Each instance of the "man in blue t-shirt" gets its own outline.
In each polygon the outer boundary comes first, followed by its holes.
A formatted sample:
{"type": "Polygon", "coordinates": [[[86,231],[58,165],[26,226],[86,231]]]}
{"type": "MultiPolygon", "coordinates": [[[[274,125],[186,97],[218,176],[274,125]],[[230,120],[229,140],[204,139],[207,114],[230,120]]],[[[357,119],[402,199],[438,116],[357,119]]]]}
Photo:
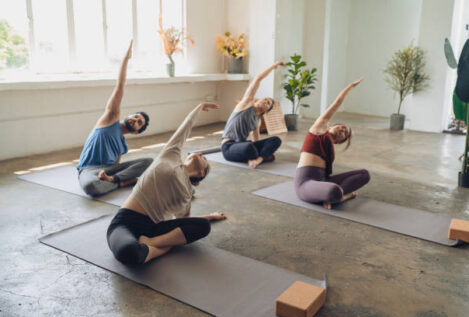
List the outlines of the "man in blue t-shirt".
{"type": "Polygon", "coordinates": [[[149,116],[144,112],[138,112],[130,115],[120,122],[120,106],[123,95],[128,61],[131,57],[132,47],[132,40],[126,54],[122,62],[117,83],[110,98],[107,103],[104,113],[98,120],[94,128],[89,135],[87,140],[83,148],[77,168],[79,172],[78,178],[81,187],[88,195],[95,196],[103,195],[120,187],[132,185],[136,183],[137,179],[154,160],[150,158],[144,158],[120,163],[122,154],[127,153],[128,149],[125,139],[123,135],[129,133],[138,134],[143,132],[149,124],[149,116]]]}

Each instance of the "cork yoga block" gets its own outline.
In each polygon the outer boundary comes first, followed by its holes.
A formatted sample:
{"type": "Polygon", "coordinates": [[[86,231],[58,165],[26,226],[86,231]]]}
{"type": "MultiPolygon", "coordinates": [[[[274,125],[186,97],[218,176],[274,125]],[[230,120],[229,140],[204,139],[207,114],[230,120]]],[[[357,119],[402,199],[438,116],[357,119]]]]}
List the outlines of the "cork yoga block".
{"type": "Polygon", "coordinates": [[[453,218],[451,222],[448,234],[449,239],[457,240],[461,240],[467,242],[469,242],[469,221],[458,219],[453,218]]]}
{"type": "Polygon", "coordinates": [[[317,312],[325,303],[326,294],[326,290],[317,286],[305,283],[300,281],[296,281],[284,292],[276,299],[276,314],[280,317],[313,317],[317,312]]]}

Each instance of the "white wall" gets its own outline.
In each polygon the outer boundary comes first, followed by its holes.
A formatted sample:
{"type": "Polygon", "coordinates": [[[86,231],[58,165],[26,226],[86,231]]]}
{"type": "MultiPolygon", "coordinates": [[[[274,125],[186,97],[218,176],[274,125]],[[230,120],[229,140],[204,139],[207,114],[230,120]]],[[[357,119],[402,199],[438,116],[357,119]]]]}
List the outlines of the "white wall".
{"type": "Polygon", "coordinates": [[[446,90],[446,81],[448,73],[448,68],[443,49],[444,38],[449,36],[451,33],[454,0],[441,1],[437,0],[424,0],[421,15],[419,32],[418,45],[426,51],[427,72],[430,77],[430,88],[413,96],[412,96],[409,114],[410,118],[410,124],[409,128],[415,130],[433,132],[439,132],[443,129],[442,122],[442,118],[446,116],[444,105],[447,94],[452,92],[446,90]]]}
{"type": "MultiPolygon", "coordinates": [[[[249,74],[255,76],[271,65],[275,62],[275,27],[276,1],[270,0],[251,0],[249,8],[250,13],[249,24],[250,33],[249,34],[250,55],[249,62],[249,74]]],[[[267,76],[261,83],[256,95],[256,97],[261,98],[274,95],[274,76],[267,76]]]]}
{"type": "MultiPolygon", "coordinates": [[[[0,90],[0,160],[33,154],[50,152],[56,150],[82,146],[92,128],[101,114],[113,88],[113,82],[104,86],[65,88],[56,89],[52,86],[48,88],[21,90],[0,90]]],[[[198,123],[200,125],[225,120],[233,108],[235,99],[242,95],[247,85],[246,79],[241,81],[176,83],[164,84],[160,83],[146,84],[127,84],[123,101],[121,115],[141,110],[150,114],[150,125],[144,135],[159,133],[176,129],[187,113],[199,102],[208,99],[219,102],[222,107],[221,111],[205,113],[198,123]]],[[[227,25],[227,9],[225,0],[199,0],[195,1],[187,1],[187,22],[188,29],[195,42],[194,47],[188,46],[187,58],[190,73],[218,73],[223,69],[221,54],[215,49],[215,35],[225,32],[227,25]]],[[[240,2],[230,1],[230,8],[242,11],[240,2]]],[[[258,12],[261,17],[264,6],[270,2],[266,0],[258,6],[258,12]]],[[[262,25],[257,29],[257,36],[262,37],[262,25]]],[[[231,25],[238,25],[234,15],[231,25]]],[[[265,56],[257,55],[258,60],[262,60],[265,56]]],[[[244,11],[250,13],[249,7],[244,11]]],[[[251,4],[248,0],[244,5],[251,4]]]]}
{"type": "MultiPolygon", "coordinates": [[[[0,151],[0,160],[63,149],[82,146],[91,130],[102,113],[107,100],[112,92],[113,86],[107,87],[88,87],[57,89],[23,90],[0,91],[0,151]]],[[[135,85],[127,85],[121,107],[121,118],[134,111],[146,111],[150,117],[150,124],[143,136],[175,130],[190,110],[200,102],[207,99],[219,102],[222,107],[221,111],[204,113],[197,124],[201,125],[226,120],[226,109],[232,108],[232,104],[227,97],[220,96],[219,85],[223,85],[225,93],[240,95],[246,86],[246,81],[236,82],[209,82],[169,84],[135,85]]],[[[136,136],[125,136],[131,138],[136,136]]]]}
{"type": "Polygon", "coordinates": [[[323,57],[325,41],[326,11],[326,1],[322,0],[307,0],[305,2],[303,24],[304,28],[303,35],[303,54],[308,66],[318,68],[317,75],[316,89],[312,91],[311,95],[304,99],[305,103],[310,105],[310,108],[302,108],[301,113],[306,117],[316,117],[320,114],[321,96],[323,72],[323,57]]]}
{"type": "MultiPolygon", "coordinates": [[[[417,43],[421,6],[421,0],[354,0],[350,8],[349,29],[347,55],[346,81],[343,86],[361,77],[365,78],[364,82],[348,96],[342,110],[350,112],[381,116],[388,116],[397,111],[398,98],[388,87],[384,80],[384,75],[383,71],[394,52],[408,45],[412,42],[417,43]]],[[[400,109],[406,114],[409,109],[405,103],[400,109]]]]}
{"type": "Polygon", "coordinates": [[[225,16],[225,1],[215,0],[204,0],[190,1],[186,1],[187,5],[186,23],[188,32],[193,38],[195,45],[188,45],[187,50],[188,73],[219,73],[222,69],[222,55],[216,50],[215,41],[216,36],[225,32],[226,19],[225,16]]]}
{"type": "MultiPolygon", "coordinates": [[[[327,99],[327,103],[328,107],[332,103],[339,92],[343,89],[347,82],[348,60],[348,48],[350,27],[349,23],[351,12],[351,0],[342,0],[340,1],[331,1],[329,28],[329,33],[330,39],[327,58],[328,58],[327,99]]],[[[354,41],[353,37],[351,40],[354,41]]]]}
{"type": "MultiPolygon", "coordinates": [[[[290,56],[294,55],[295,53],[303,55],[303,20],[304,16],[305,0],[277,0],[275,27],[275,61],[281,60],[287,62],[290,56]]],[[[282,109],[284,113],[291,113],[292,109],[291,102],[285,98],[285,94],[281,84],[284,82],[286,72],[284,68],[278,68],[273,75],[274,79],[274,91],[273,98],[281,103],[282,109]]]]}

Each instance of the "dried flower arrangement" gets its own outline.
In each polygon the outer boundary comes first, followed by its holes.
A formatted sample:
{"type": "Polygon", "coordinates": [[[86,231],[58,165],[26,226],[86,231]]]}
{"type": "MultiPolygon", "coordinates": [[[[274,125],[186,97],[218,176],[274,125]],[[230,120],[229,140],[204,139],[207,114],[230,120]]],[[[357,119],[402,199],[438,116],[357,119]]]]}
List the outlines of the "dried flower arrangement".
{"type": "Polygon", "coordinates": [[[184,53],[182,46],[184,42],[188,42],[193,46],[194,42],[190,36],[185,28],[178,29],[174,27],[164,29],[162,21],[162,1],[160,0],[159,3],[160,10],[159,19],[159,27],[158,32],[161,38],[163,45],[165,54],[167,55],[169,59],[171,64],[175,64],[171,56],[176,52],[184,53]]]}

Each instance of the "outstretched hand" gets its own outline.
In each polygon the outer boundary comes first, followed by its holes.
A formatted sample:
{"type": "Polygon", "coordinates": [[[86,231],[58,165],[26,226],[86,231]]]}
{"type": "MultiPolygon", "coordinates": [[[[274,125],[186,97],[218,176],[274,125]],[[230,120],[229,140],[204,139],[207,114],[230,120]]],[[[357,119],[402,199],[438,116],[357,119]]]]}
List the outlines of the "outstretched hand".
{"type": "Polygon", "coordinates": [[[131,58],[132,57],[132,53],[133,39],[132,39],[129,44],[126,54],[124,58],[127,60],[131,58]]]}
{"type": "Polygon", "coordinates": [[[360,79],[351,83],[350,84],[350,85],[352,88],[356,86],[361,83],[364,79],[365,78],[360,78],[360,79]]]}
{"type": "Polygon", "coordinates": [[[277,68],[279,66],[285,66],[285,63],[283,61],[279,61],[274,64],[275,68],[277,68]]]}
{"type": "Polygon", "coordinates": [[[219,212],[216,212],[209,214],[210,215],[203,217],[210,221],[214,221],[225,220],[227,218],[223,213],[219,212]]]}
{"type": "Polygon", "coordinates": [[[220,107],[219,105],[212,103],[205,102],[200,104],[202,106],[202,110],[205,111],[209,111],[211,109],[219,109],[220,107]]]}

